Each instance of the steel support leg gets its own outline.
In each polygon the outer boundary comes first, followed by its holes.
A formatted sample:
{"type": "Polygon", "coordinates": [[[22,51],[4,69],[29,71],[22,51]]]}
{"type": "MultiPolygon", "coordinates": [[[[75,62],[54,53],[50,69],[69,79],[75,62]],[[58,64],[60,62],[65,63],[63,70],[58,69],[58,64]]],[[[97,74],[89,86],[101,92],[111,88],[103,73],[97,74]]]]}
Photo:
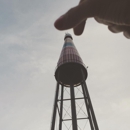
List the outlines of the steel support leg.
{"type": "Polygon", "coordinates": [[[87,96],[89,109],[90,115],[92,117],[94,128],[94,130],[99,130],[98,125],[96,120],[96,116],[95,116],[93,107],[91,101],[90,97],[87,86],[85,81],[85,77],[82,69],[81,69],[83,80],[83,87],[87,96]]]}
{"type": "Polygon", "coordinates": [[[59,126],[59,130],[62,130],[62,119],[63,107],[63,96],[64,92],[63,94],[64,90],[64,86],[62,84],[61,89],[61,100],[60,109],[60,113],[59,126]]]}
{"type": "Polygon", "coordinates": [[[91,115],[90,112],[89,105],[87,99],[87,95],[86,95],[84,86],[82,84],[82,89],[84,97],[85,105],[86,105],[86,109],[88,114],[88,118],[90,123],[91,130],[94,130],[94,128],[91,115]]]}
{"type": "Polygon", "coordinates": [[[87,87],[86,82],[83,83],[85,90],[85,91],[88,97],[89,105],[92,117],[95,129],[95,130],[99,130],[98,126],[94,112],[93,108],[89,94],[87,87]]]}
{"type": "Polygon", "coordinates": [[[57,83],[56,91],[54,104],[53,113],[52,119],[51,130],[54,130],[55,128],[55,122],[56,118],[57,106],[58,97],[59,89],[59,83],[57,83]]]}
{"type": "Polygon", "coordinates": [[[75,99],[74,86],[72,85],[71,84],[70,89],[71,102],[71,106],[72,120],[72,127],[73,129],[71,130],[78,130],[77,125],[77,119],[76,112],[75,99]]]}

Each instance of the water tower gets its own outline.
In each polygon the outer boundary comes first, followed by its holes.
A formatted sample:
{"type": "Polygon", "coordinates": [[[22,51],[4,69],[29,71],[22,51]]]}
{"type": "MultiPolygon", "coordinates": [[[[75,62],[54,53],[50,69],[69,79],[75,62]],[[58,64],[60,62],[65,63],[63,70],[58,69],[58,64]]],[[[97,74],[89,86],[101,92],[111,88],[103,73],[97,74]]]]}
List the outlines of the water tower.
{"type": "Polygon", "coordinates": [[[96,119],[91,101],[87,87],[85,80],[86,80],[88,75],[87,70],[73,42],[73,38],[70,34],[66,34],[64,38],[64,43],[57,66],[55,73],[55,77],[57,82],[55,97],[54,102],[54,106],[53,110],[51,126],[51,130],[99,130],[98,125],[96,119]]]}

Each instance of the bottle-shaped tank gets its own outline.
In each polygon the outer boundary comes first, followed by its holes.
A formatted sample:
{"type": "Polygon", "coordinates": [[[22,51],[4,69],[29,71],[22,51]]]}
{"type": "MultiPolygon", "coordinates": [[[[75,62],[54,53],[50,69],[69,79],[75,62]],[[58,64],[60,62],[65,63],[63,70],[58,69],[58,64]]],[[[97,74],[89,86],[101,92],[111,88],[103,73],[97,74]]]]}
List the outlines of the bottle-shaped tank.
{"type": "Polygon", "coordinates": [[[75,46],[73,42],[73,39],[71,35],[70,34],[66,34],[64,40],[65,40],[60,56],[55,73],[55,77],[57,81],[58,82],[62,85],[67,86],[65,87],[69,87],[71,85],[76,86],[80,85],[83,81],[85,79],[86,81],[87,75],[87,70],[75,46]]]}

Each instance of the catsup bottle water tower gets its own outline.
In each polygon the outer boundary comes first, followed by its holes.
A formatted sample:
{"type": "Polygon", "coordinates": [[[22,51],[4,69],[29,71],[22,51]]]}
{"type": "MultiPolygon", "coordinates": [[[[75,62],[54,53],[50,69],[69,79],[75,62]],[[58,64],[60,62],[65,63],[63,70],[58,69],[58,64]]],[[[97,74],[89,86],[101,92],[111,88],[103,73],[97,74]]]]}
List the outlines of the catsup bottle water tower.
{"type": "Polygon", "coordinates": [[[85,80],[86,80],[88,75],[87,70],[73,42],[73,38],[70,34],[66,34],[64,38],[65,43],[64,43],[57,66],[55,73],[55,77],[57,82],[55,97],[52,118],[51,126],[51,130],[83,130],[87,129],[88,130],[99,130],[98,125],[96,119],[91,101],[87,87],[85,80]]]}

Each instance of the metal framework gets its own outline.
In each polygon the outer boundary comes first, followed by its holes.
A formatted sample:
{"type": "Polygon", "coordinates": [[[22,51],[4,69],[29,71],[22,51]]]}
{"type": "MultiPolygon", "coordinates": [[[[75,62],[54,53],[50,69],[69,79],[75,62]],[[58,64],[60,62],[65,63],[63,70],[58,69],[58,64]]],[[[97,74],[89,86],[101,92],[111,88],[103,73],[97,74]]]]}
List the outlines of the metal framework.
{"type": "Polygon", "coordinates": [[[89,94],[87,86],[85,80],[84,81],[80,86],[74,87],[72,84],[70,87],[66,87],[57,83],[56,90],[54,105],[53,114],[52,119],[51,130],[84,130],[89,128],[90,130],[99,130],[98,126],[94,112],[93,108],[89,94]],[[78,123],[79,120],[83,122],[87,122],[85,124],[84,126],[78,123]],[[84,116],[80,117],[78,117],[79,113],[80,112],[84,113],[84,116]],[[68,101],[70,102],[66,110],[65,107],[66,107],[65,105],[68,101]],[[81,101],[81,99],[83,103],[79,105],[78,103],[77,105],[77,101],[81,101]],[[68,97],[67,98],[63,95],[66,93],[68,93],[68,97]],[[64,117],[65,114],[68,114],[67,118],[64,119],[64,117]],[[81,92],[79,93],[82,93],[77,97],[76,98],[77,93],[81,92]],[[70,122],[70,124],[66,124],[66,122],[70,122]],[[89,127],[86,125],[87,124],[89,124],[89,127]],[[79,107],[79,110],[76,108],[79,107]],[[58,119],[57,123],[56,120],[56,119],[58,119]],[[64,113],[65,113],[64,116],[63,114],[64,113]],[[77,89],[78,91],[75,90],[77,89]],[[84,109],[83,107],[84,105],[84,109]],[[63,125],[64,123],[64,127],[63,125]],[[84,128],[81,128],[82,127],[84,128]]]}

